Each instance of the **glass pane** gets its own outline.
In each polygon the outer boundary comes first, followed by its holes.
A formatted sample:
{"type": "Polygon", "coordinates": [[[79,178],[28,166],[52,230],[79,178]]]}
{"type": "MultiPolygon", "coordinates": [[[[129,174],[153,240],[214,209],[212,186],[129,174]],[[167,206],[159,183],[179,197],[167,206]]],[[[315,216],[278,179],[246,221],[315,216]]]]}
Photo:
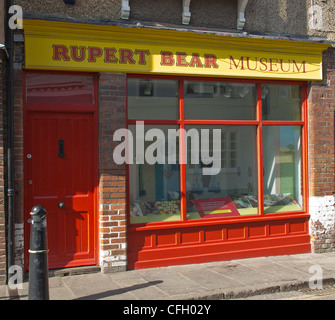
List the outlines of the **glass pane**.
{"type": "Polygon", "coordinates": [[[262,85],[262,106],[263,120],[278,120],[287,121],[285,120],[297,121],[301,120],[301,87],[296,85],[270,85],[262,85]]]}
{"type": "Polygon", "coordinates": [[[152,126],[146,125],[141,128],[137,125],[133,125],[129,127],[133,135],[134,153],[135,154],[133,164],[129,164],[129,174],[130,214],[130,223],[135,223],[158,222],[180,220],[181,216],[180,211],[180,177],[179,154],[179,138],[178,127],[170,126],[152,126]],[[169,137],[169,132],[172,133],[169,137]]]}
{"type": "Polygon", "coordinates": [[[150,119],[173,120],[179,118],[178,81],[172,80],[142,79],[128,79],[128,119],[150,119]]]}
{"type": "Polygon", "coordinates": [[[186,126],[186,180],[187,202],[187,219],[200,219],[226,217],[232,216],[251,215],[258,213],[257,202],[257,173],[256,150],[256,127],[252,126],[186,126]]]}
{"type": "Polygon", "coordinates": [[[28,73],[26,76],[26,102],[30,104],[69,104],[73,105],[94,104],[94,81],[92,76],[84,75],[58,74],[54,73],[50,74],[46,73],[28,73]]]}
{"type": "Polygon", "coordinates": [[[254,120],[256,117],[256,89],[255,84],[240,83],[236,83],[189,81],[185,81],[185,97],[184,101],[185,111],[185,119],[216,120],[254,120]]]}
{"type": "Polygon", "coordinates": [[[301,162],[301,126],[263,126],[263,148],[264,170],[264,209],[265,213],[269,213],[293,211],[302,210],[302,185],[301,162]]]}

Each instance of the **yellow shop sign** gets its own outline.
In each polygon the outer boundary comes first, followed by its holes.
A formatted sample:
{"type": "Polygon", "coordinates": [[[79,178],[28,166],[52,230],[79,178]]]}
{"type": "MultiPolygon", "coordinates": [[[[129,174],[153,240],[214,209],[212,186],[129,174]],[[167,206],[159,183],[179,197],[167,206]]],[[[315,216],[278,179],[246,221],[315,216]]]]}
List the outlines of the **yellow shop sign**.
{"type": "Polygon", "coordinates": [[[252,78],[263,78],[309,80],[322,80],[322,51],[330,45],[326,44],[263,39],[239,38],[215,35],[211,36],[187,32],[130,28],[110,26],[98,26],[30,20],[24,22],[25,32],[26,59],[25,64],[26,68],[35,69],[77,70],[81,71],[143,73],[198,76],[252,78]]]}

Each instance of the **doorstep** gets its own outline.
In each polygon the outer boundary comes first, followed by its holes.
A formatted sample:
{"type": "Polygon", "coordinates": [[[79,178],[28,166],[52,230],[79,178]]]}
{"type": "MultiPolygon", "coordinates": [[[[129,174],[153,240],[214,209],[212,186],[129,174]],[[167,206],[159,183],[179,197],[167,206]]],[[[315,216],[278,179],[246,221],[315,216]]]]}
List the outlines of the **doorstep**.
{"type": "Polygon", "coordinates": [[[55,277],[70,276],[74,275],[87,274],[101,272],[101,268],[98,266],[82,266],[80,267],[71,267],[67,268],[51,269],[49,271],[49,277],[55,277]]]}

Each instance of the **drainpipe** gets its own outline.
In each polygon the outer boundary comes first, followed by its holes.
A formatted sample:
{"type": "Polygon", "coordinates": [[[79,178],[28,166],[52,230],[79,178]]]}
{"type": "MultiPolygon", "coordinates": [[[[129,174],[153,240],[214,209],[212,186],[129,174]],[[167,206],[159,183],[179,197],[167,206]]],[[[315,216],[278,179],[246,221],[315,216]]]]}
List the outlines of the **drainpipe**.
{"type": "Polygon", "coordinates": [[[9,26],[8,22],[10,17],[9,12],[9,8],[13,5],[12,0],[6,0],[6,26],[5,24],[6,32],[6,48],[8,52],[8,62],[7,73],[8,77],[7,88],[7,169],[8,173],[7,180],[7,196],[8,200],[7,207],[8,211],[7,218],[7,223],[8,227],[7,232],[7,244],[8,256],[7,263],[8,269],[15,264],[15,260],[14,241],[15,237],[14,232],[14,193],[15,195],[14,186],[14,163],[13,159],[14,155],[13,149],[14,145],[13,140],[13,122],[14,96],[13,89],[14,85],[13,58],[13,30],[9,26]]]}

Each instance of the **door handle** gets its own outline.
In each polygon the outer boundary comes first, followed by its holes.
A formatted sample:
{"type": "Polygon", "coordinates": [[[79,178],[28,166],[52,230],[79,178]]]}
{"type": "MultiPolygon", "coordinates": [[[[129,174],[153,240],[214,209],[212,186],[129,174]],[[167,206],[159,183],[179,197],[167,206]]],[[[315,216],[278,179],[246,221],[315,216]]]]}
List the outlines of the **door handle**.
{"type": "Polygon", "coordinates": [[[59,202],[58,205],[59,208],[61,209],[65,207],[65,203],[63,202],[59,202]]]}
{"type": "Polygon", "coordinates": [[[64,148],[64,141],[65,140],[61,139],[57,141],[59,142],[58,143],[59,151],[58,156],[62,158],[63,157],[65,157],[64,148]]]}

